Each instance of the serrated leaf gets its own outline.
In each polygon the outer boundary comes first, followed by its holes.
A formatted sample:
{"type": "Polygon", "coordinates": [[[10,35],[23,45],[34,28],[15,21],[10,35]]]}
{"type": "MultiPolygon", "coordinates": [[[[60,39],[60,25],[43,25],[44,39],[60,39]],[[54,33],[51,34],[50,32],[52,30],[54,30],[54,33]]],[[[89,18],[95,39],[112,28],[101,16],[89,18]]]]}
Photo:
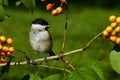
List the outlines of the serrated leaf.
{"type": "Polygon", "coordinates": [[[28,80],[42,80],[39,76],[34,74],[30,74],[30,79],[28,80]]]}
{"type": "Polygon", "coordinates": [[[52,75],[42,80],[63,80],[63,77],[65,77],[61,74],[54,74],[56,75],[52,75]]]}
{"type": "Polygon", "coordinates": [[[81,67],[74,71],[69,75],[69,79],[67,80],[104,80],[104,77],[102,71],[93,64],[94,65],[92,65],[81,67]]]}
{"type": "Polygon", "coordinates": [[[111,51],[110,56],[110,63],[113,69],[119,74],[120,74],[120,46],[116,45],[115,45],[114,49],[111,51]]]}
{"type": "Polygon", "coordinates": [[[35,0],[21,0],[26,7],[30,8],[34,8],[35,6],[35,0]]]}

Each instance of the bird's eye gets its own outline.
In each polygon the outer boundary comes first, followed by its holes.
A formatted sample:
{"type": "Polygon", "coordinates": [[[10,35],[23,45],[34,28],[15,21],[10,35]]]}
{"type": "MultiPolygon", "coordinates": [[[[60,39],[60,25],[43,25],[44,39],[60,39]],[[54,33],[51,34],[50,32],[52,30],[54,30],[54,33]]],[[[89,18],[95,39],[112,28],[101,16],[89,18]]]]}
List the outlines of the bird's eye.
{"type": "Polygon", "coordinates": [[[39,31],[41,31],[40,28],[39,31]]]}

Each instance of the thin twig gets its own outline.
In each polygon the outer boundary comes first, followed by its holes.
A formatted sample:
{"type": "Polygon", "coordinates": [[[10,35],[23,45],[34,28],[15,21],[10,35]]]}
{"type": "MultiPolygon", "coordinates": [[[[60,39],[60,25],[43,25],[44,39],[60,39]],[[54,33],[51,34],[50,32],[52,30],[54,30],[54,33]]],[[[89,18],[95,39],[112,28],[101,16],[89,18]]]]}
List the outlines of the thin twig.
{"type": "Polygon", "coordinates": [[[38,65],[38,66],[47,68],[60,70],[70,73],[71,73],[69,70],[62,68],[50,66],[44,65],[38,65]]]}
{"type": "Polygon", "coordinates": [[[69,67],[73,70],[77,69],[70,63],[69,62],[69,61],[64,58],[62,58],[65,63],[68,64],[69,67]]]}
{"type": "Polygon", "coordinates": [[[63,40],[61,53],[64,53],[64,51],[66,40],[67,31],[67,27],[68,15],[68,6],[66,2],[65,7],[66,13],[65,24],[64,31],[64,35],[63,40]]]}
{"type": "Polygon", "coordinates": [[[99,37],[102,35],[103,31],[98,34],[87,43],[84,47],[85,48],[86,48],[99,37]]]}

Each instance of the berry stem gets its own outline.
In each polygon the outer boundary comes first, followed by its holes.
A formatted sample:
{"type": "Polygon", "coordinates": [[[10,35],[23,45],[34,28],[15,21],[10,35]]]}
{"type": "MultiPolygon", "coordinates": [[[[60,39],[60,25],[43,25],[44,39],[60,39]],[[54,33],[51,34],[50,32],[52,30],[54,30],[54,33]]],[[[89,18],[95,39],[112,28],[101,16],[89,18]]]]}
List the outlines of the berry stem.
{"type": "Polygon", "coordinates": [[[65,4],[66,16],[65,21],[64,34],[63,40],[61,53],[64,53],[64,51],[66,40],[67,31],[67,27],[68,15],[68,6],[69,5],[65,4]]]}
{"type": "Polygon", "coordinates": [[[83,49],[87,49],[85,48],[89,47],[89,45],[93,42],[103,34],[103,31],[101,32],[91,39],[83,48],[83,49]]]}
{"type": "MultiPolygon", "coordinates": [[[[67,29],[68,24],[67,26],[68,16],[68,6],[69,5],[65,4],[66,16],[65,21],[64,34],[63,40],[62,49],[60,54],[63,54],[64,52],[65,45],[66,41],[67,29]]],[[[71,69],[75,70],[75,67],[64,58],[66,57],[61,57],[61,60],[67,64],[71,69]]],[[[61,3],[61,5],[62,5],[62,4],[61,3]]]]}
{"type": "Polygon", "coordinates": [[[63,3],[61,1],[60,7],[62,7],[63,3]]]}

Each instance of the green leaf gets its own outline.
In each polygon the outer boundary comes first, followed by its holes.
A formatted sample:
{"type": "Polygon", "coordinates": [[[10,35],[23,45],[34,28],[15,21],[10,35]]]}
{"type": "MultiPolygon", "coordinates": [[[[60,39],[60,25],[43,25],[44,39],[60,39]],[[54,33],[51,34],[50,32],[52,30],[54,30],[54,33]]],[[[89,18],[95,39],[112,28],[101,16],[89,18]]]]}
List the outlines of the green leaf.
{"type": "Polygon", "coordinates": [[[30,74],[30,79],[28,80],[42,80],[39,76],[34,74],[30,74]]]}
{"type": "Polygon", "coordinates": [[[65,77],[61,74],[54,74],[56,75],[52,75],[42,80],[63,80],[63,77],[65,77]]]}
{"type": "Polygon", "coordinates": [[[35,0],[21,0],[26,7],[30,8],[34,8],[35,6],[35,0]]]}
{"type": "Polygon", "coordinates": [[[19,6],[21,3],[21,1],[17,1],[16,4],[16,6],[19,6]]]}
{"type": "Polygon", "coordinates": [[[115,45],[114,49],[111,51],[110,56],[110,63],[113,69],[119,74],[120,74],[120,46],[116,45],[115,45]]]}
{"type": "Polygon", "coordinates": [[[9,58],[9,60],[6,65],[1,67],[0,72],[0,77],[5,73],[9,71],[11,60],[12,62],[13,57],[9,58]]]}
{"type": "Polygon", "coordinates": [[[69,79],[67,80],[104,80],[104,77],[102,71],[93,64],[91,65],[87,66],[89,65],[82,67],[81,67],[72,72],[69,76],[69,79]]]}
{"type": "Polygon", "coordinates": [[[8,5],[8,0],[0,0],[0,5],[8,5]]]}
{"type": "Polygon", "coordinates": [[[99,77],[99,80],[105,80],[104,77],[103,73],[99,67],[98,69],[95,65],[91,65],[90,68],[94,70],[99,77]]]}

